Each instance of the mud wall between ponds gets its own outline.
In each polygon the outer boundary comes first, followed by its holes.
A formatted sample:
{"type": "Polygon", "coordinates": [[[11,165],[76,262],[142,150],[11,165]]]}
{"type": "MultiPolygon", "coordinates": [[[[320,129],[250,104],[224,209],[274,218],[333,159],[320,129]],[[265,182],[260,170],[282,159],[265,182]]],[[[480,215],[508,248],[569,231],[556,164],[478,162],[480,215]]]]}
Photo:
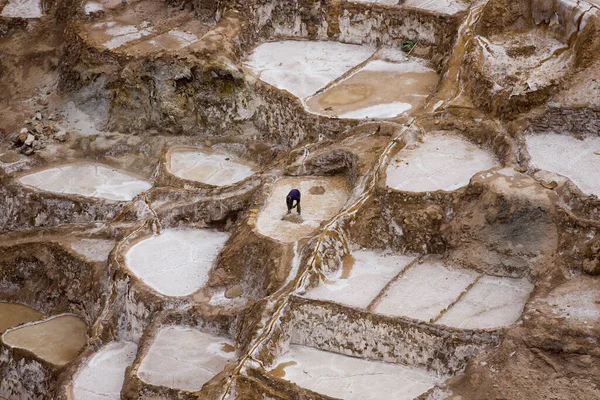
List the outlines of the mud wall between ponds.
{"type": "Polygon", "coordinates": [[[23,400],[38,400],[45,399],[54,375],[52,368],[37,361],[31,359],[30,353],[26,352],[21,349],[12,349],[0,342],[0,391],[11,398],[23,400]]]}
{"type": "Polygon", "coordinates": [[[55,243],[47,242],[29,242],[0,248],[0,276],[1,298],[6,301],[17,302],[28,305],[48,315],[71,313],[78,315],[90,326],[94,324],[101,312],[107,297],[108,287],[108,275],[102,264],[87,262],[55,243]]]}
{"type": "Polygon", "coordinates": [[[293,297],[291,308],[291,343],[304,345],[356,357],[424,367],[441,375],[457,373],[465,367],[468,360],[479,352],[497,343],[499,339],[498,333],[483,331],[452,331],[441,326],[433,326],[408,319],[388,317],[354,309],[328,302],[293,297]]]}
{"type": "Polygon", "coordinates": [[[45,192],[40,192],[25,188],[17,182],[11,179],[0,175],[0,228],[0,232],[37,227],[53,227],[68,223],[87,223],[97,221],[105,221],[114,217],[122,205],[119,203],[100,200],[88,199],[76,196],[66,196],[45,192]]]}

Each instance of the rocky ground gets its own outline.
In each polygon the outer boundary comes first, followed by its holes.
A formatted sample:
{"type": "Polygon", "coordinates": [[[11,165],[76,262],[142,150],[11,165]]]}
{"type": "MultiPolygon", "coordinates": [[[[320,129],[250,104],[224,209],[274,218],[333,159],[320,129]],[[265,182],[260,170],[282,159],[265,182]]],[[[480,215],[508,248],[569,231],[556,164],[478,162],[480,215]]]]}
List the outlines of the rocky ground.
{"type": "Polygon", "coordinates": [[[489,399],[600,399],[600,115],[598,75],[600,71],[600,5],[593,0],[489,1],[367,0],[344,1],[72,0],[5,0],[0,5],[0,399],[489,399]],[[293,187],[302,191],[302,213],[287,214],[285,196],[293,187]]]}

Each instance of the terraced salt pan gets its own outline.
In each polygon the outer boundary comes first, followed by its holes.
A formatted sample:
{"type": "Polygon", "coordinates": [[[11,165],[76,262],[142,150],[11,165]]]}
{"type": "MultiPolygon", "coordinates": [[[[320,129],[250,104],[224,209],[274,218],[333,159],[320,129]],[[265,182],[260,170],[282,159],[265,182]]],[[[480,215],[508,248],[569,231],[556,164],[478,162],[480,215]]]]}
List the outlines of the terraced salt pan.
{"type": "Polygon", "coordinates": [[[2,10],[0,15],[4,17],[15,18],[23,18],[25,19],[38,18],[42,16],[41,4],[40,0],[10,0],[2,10]]]}
{"type": "Polygon", "coordinates": [[[458,12],[467,10],[469,6],[468,1],[452,0],[408,0],[404,1],[398,0],[351,0],[358,3],[370,3],[388,5],[398,5],[400,4],[404,6],[451,15],[458,13],[458,12]]]}
{"type": "Polygon", "coordinates": [[[586,136],[582,141],[568,134],[544,133],[525,136],[529,154],[531,155],[533,164],[539,168],[563,175],[570,179],[585,193],[600,196],[600,181],[598,177],[600,173],[600,155],[594,153],[600,153],[600,137],[594,136],[586,136]]]}
{"type": "Polygon", "coordinates": [[[109,21],[99,22],[92,25],[88,28],[89,35],[108,49],[116,49],[131,41],[139,39],[152,33],[154,29],[147,20],[138,25],[114,20],[109,21]]]}
{"type": "MultiPolygon", "coordinates": [[[[317,230],[322,222],[330,219],[337,214],[346,202],[350,192],[347,180],[343,177],[292,177],[281,179],[274,184],[271,194],[267,200],[265,207],[259,211],[256,223],[256,229],[261,234],[283,242],[294,242],[307,236],[317,230]],[[281,219],[287,214],[286,196],[293,188],[301,191],[301,199],[302,217],[300,222],[281,219]]],[[[291,210],[295,214],[297,210],[291,210]]]]}
{"type": "Polygon", "coordinates": [[[89,14],[106,9],[110,9],[114,8],[119,5],[122,4],[122,0],[97,0],[93,1],[87,1],[84,5],[84,10],[86,14],[89,14]]]}
{"type": "Polygon", "coordinates": [[[227,339],[202,332],[196,329],[181,327],[163,327],[158,333],[147,354],[143,359],[137,373],[140,379],[149,384],[190,391],[198,391],[208,381],[223,370],[227,363],[235,359],[235,352],[233,352],[233,342],[227,339]]]}
{"type": "Polygon", "coordinates": [[[45,191],[64,194],[71,194],[117,201],[128,201],[138,194],[151,188],[150,183],[118,170],[110,167],[96,164],[70,164],[39,171],[19,178],[20,183],[45,191]]]}
{"type": "Polygon", "coordinates": [[[403,57],[398,58],[398,62],[390,62],[382,60],[373,60],[349,77],[311,98],[306,101],[307,110],[320,115],[337,116],[341,118],[391,118],[420,107],[435,88],[439,80],[437,73],[426,65],[424,61],[414,58],[408,60],[403,57]]]}
{"type": "Polygon", "coordinates": [[[330,277],[327,282],[313,289],[305,296],[312,299],[334,301],[351,307],[366,308],[388,283],[414,259],[414,257],[405,255],[393,255],[375,251],[360,250],[352,252],[353,264],[349,266],[347,261],[334,277],[330,277]]]}
{"type": "Polygon", "coordinates": [[[297,345],[291,345],[288,353],[278,359],[279,366],[274,370],[282,370],[279,374],[282,378],[296,383],[300,386],[324,395],[348,400],[413,399],[432,387],[441,380],[433,375],[419,369],[402,365],[371,361],[350,357],[297,345]]]}
{"type": "Polygon", "coordinates": [[[462,11],[466,11],[469,7],[470,3],[468,1],[452,0],[406,0],[403,4],[404,6],[414,8],[430,11],[436,12],[441,14],[445,14],[452,15],[462,11]]]}
{"type": "Polygon", "coordinates": [[[108,344],[99,350],[74,377],[72,392],[73,400],[100,400],[113,399],[117,400],[121,398],[120,394],[124,381],[126,368],[134,362],[137,351],[137,346],[134,342],[116,341],[108,344]]]}
{"type": "Polygon", "coordinates": [[[441,134],[425,135],[422,142],[401,150],[388,165],[386,182],[387,186],[393,189],[411,192],[424,192],[440,190],[451,191],[467,185],[473,175],[480,171],[489,169],[498,165],[493,156],[465,139],[455,135],[441,134]]]}
{"type": "Polygon", "coordinates": [[[555,289],[546,296],[535,298],[532,302],[531,308],[549,314],[572,321],[582,322],[590,327],[590,328],[600,326],[600,288],[595,277],[582,276],[575,279],[573,279],[555,289]]]}
{"type": "Polygon", "coordinates": [[[373,310],[377,313],[395,316],[403,316],[428,321],[437,317],[439,313],[457,299],[463,290],[473,283],[479,274],[470,270],[448,268],[440,262],[427,262],[416,264],[410,268],[395,282],[391,285],[382,299],[373,310]]]}
{"type": "Polygon", "coordinates": [[[361,3],[371,3],[378,4],[391,5],[395,5],[399,3],[401,1],[399,0],[353,0],[354,2],[361,3]]]}
{"type": "Polygon", "coordinates": [[[527,279],[513,279],[487,276],[483,276],[465,295],[460,301],[446,312],[437,322],[444,325],[467,329],[490,329],[510,325],[520,318],[525,303],[533,289],[533,285],[527,279]]]}
{"type": "Polygon", "coordinates": [[[80,239],[71,243],[70,246],[73,250],[82,255],[91,261],[98,262],[102,262],[107,260],[110,253],[115,245],[115,241],[111,240],[95,239],[80,239]]]}
{"type": "Polygon", "coordinates": [[[550,30],[536,28],[525,32],[507,32],[487,38],[477,35],[475,39],[476,48],[483,62],[482,68],[484,73],[495,85],[495,91],[510,90],[512,95],[523,94],[552,84],[555,80],[559,80],[567,73],[573,60],[572,53],[566,50],[570,47],[556,39],[550,30]]]}
{"type": "Polygon", "coordinates": [[[128,269],[150,287],[160,293],[169,296],[186,296],[195,292],[205,284],[208,278],[208,274],[221,249],[229,238],[229,234],[221,232],[201,229],[190,230],[165,230],[159,235],[155,235],[139,242],[130,248],[125,255],[126,264],[128,269]]]}
{"type": "Polygon", "coordinates": [[[314,94],[319,90],[357,65],[362,63],[374,53],[375,48],[369,46],[346,44],[330,41],[281,41],[275,42],[263,43],[255,49],[244,64],[253,74],[263,81],[276,87],[287,91],[300,98],[304,98],[314,94]]]}
{"type": "Polygon", "coordinates": [[[12,347],[25,349],[30,351],[40,358],[60,367],[74,360],[86,344],[87,340],[87,327],[84,321],[77,317],[72,315],[61,315],[56,317],[52,317],[48,319],[11,329],[3,334],[2,339],[6,344],[12,347]]]}
{"type": "Polygon", "coordinates": [[[34,309],[24,305],[14,303],[0,302],[0,333],[19,325],[43,319],[44,315],[38,311],[34,309]]]}
{"type": "Polygon", "coordinates": [[[132,52],[148,52],[160,50],[179,50],[199,41],[199,37],[195,33],[189,32],[179,29],[174,29],[160,35],[145,40],[139,43],[134,45],[129,48],[132,52]]]}
{"type": "Polygon", "coordinates": [[[248,164],[236,159],[230,155],[220,153],[186,149],[174,149],[169,154],[169,172],[183,179],[191,180],[207,184],[218,186],[227,186],[238,182],[252,175],[257,170],[248,164]]]}

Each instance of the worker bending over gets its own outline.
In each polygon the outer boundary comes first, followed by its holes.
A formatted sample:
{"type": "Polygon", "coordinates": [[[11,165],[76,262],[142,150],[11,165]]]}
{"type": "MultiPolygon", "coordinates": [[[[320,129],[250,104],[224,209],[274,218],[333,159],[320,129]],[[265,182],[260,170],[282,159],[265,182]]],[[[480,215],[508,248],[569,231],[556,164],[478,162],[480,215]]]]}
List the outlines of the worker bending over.
{"type": "Polygon", "coordinates": [[[288,208],[287,213],[289,214],[293,208],[297,208],[298,215],[299,214],[301,214],[301,208],[300,204],[301,196],[300,191],[297,189],[292,189],[288,194],[286,198],[287,210],[288,208]],[[294,205],[294,201],[296,202],[294,205]]]}

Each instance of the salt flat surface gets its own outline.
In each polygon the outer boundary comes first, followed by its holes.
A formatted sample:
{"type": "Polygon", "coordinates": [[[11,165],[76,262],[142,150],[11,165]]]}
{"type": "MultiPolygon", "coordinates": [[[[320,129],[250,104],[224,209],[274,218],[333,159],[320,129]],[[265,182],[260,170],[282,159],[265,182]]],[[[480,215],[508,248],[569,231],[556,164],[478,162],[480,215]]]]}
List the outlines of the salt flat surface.
{"type": "Polygon", "coordinates": [[[437,261],[426,261],[421,264],[415,264],[404,273],[398,281],[394,282],[374,310],[376,313],[397,316],[404,316],[427,321],[438,316],[441,311],[455,301],[463,291],[477,278],[478,272],[463,269],[449,268],[437,261]]]}
{"type": "Polygon", "coordinates": [[[574,279],[556,288],[546,297],[533,299],[533,307],[541,309],[562,318],[566,318],[579,321],[592,326],[599,326],[600,322],[600,287],[598,287],[597,279],[589,277],[574,279]]]}
{"type": "Polygon", "coordinates": [[[255,49],[244,65],[263,81],[276,87],[287,91],[300,98],[304,98],[313,94],[357,65],[369,58],[374,53],[375,48],[370,46],[346,44],[330,41],[281,41],[275,42],[263,43],[255,49]]]}
{"type": "Polygon", "coordinates": [[[497,166],[497,162],[491,154],[459,136],[458,135],[437,134],[423,136],[423,143],[418,143],[410,148],[404,148],[396,155],[387,167],[387,177],[386,182],[387,186],[393,189],[412,192],[424,192],[440,190],[452,191],[468,184],[472,176],[478,172],[497,166]]]}
{"type": "Polygon", "coordinates": [[[34,18],[38,18],[42,16],[41,4],[40,0],[10,0],[6,6],[2,10],[1,16],[13,18],[23,18],[27,19],[34,18]]]}
{"type": "Polygon", "coordinates": [[[254,168],[230,155],[220,153],[208,152],[199,150],[179,149],[174,149],[169,154],[169,171],[173,174],[183,179],[191,180],[217,186],[227,186],[238,182],[250,176],[255,172],[254,168]]]}
{"type": "Polygon", "coordinates": [[[71,243],[70,246],[73,250],[84,256],[91,261],[100,262],[106,261],[110,253],[115,245],[115,241],[111,240],[95,239],[80,239],[71,243]]]}
{"type": "Polygon", "coordinates": [[[526,31],[522,31],[517,34],[513,32],[507,32],[487,38],[480,36],[475,37],[476,50],[483,61],[482,69],[485,74],[496,86],[495,91],[506,89],[514,95],[523,94],[551,84],[555,80],[560,80],[569,70],[572,59],[572,53],[565,51],[569,46],[558,40],[550,30],[536,28],[526,31]]]}
{"type": "Polygon", "coordinates": [[[404,6],[426,10],[450,15],[455,14],[459,12],[467,10],[469,7],[469,1],[451,0],[406,0],[403,4],[404,6]]]}
{"type": "Polygon", "coordinates": [[[74,360],[86,344],[87,340],[87,327],[84,321],[73,315],[61,315],[59,316],[21,326],[8,331],[2,336],[2,340],[9,346],[29,350],[37,356],[55,365],[60,366],[64,365],[74,360]]]}
{"type": "Polygon", "coordinates": [[[24,176],[18,179],[22,184],[34,187],[44,191],[66,194],[72,194],[118,201],[128,201],[141,192],[150,189],[152,185],[148,182],[132,176],[126,173],[110,167],[96,164],[71,164],[47,169],[24,176]]]}
{"type": "Polygon", "coordinates": [[[84,4],[84,11],[86,14],[90,14],[99,11],[103,10],[104,8],[102,4],[93,1],[89,1],[84,4]]]}
{"type": "Polygon", "coordinates": [[[291,345],[288,353],[278,359],[279,365],[289,363],[283,370],[285,376],[281,378],[294,382],[300,386],[321,394],[348,400],[375,400],[388,399],[393,400],[412,399],[427,391],[441,380],[437,377],[417,368],[395,364],[364,360],[297,345],[291,345]]]}
{"type": "Polygon", "coordinates": [[[158,292],[168,296],[186,296],[195,292],[205,284],[208,278],[208,274],[221,249],[229,238],[229,234],[217,231],[197,229],[189,229],[187,230],[165,230],[159,235],[155,235],[136,244],[128,250],[125,257],[127,268],[149,286],[158,292]]]}
{"type": "Polygon", "coordinates": [[[366,308],[374,298],[378,295],[388,282],[392,279],[415,258],[411,256],[386,254],[378,251],[359,250],[352,252],[353,265],[342,267],[334,277],[329,278],[327,282],[311,290],[306,296],[311,299],[326,300],[343,304],[351,307],[366,308]]]}
{"type": "Polygon", "coordinates": [[[148,22],[144,22],[139,25],[128,24],[112,20],[114,21],[98,22],[89,27],[90,36],[94,38],[105,47],[109,49],[114,49],[120,47],[126,43],[134,40],[139,39],[152,33],[154,29],[148,22]]]}
{"type": "Polygon", "coordinates": [[[232,350],[233,342],[227,339],[202,332],[196,329],[181,327],[163,327],[158,333],[147,354],[143,359],[138,370],[137,375],[148,384],[190,391],[198,391],[208,381],[223,370],[227,363],[235,359],[235,354],[232,350]]]}
{"type": "Polygon", "coordinates": [[[148,52],[156,50],[180,50],[198,41],[199,40],[198,36],[193,33],[189,33],[178,29],[174,29],[165,33],[149,39],[147,39],[142,42],[130,47],[131,52],[148,52]]]}
{"type": "Polygon", "coordinates": [[[391,5],[395,5],[399,3],[401,1],[399,0],[352,0],[353,2],[360,3],[371,3],[378,4],[391,5]]]}
{"type": "MultiPolygon", "coordinates": [[[[256,223],[256,228],[261,234],[283,242],[294,242],[316,231],[322,222],[330,219],[338,213],[346,202],[350,192],[347,180],[343,177],[291,177],[281,179],[275,183],[264,208],[259,211],[256,223]],[[281,219],[287,214],[286,196],[294,188],[300,190],[301,194],[302,221],[298,223],[281,219]]],[[[292,213],[296,213],[295,208],[292,213]]]]}
{"type": "Polygon", "coordinates": [[[39,320],[45,316],[42,313],[30,307],[20,304],[5,302],[0,302],[0,334],[8,329],[22,324],[39,320]]]}
{"type": "Polygon", "coordinates": [[[598,177],[600,173],[600,156],[593,152],[600,152],[600,136],[586,136],[582,141],[568,134],[544,133],[526,136],[527,147],[533,163],[539,168],[563,175],[570,179],[585,193],[600,196],[600,181],[598,177]]]}
{"type": "Polygon", "coordinates": [[[488,276],[484,276],[461,298],[462,299],[449,310],[436,322],[444,325],[467,329],[490,329],[509,325],[517,321],[522,313],[524,305],[530,293],[533,289],[533,285],[526,279],[516,279],[488,276]]]}
{"type": "Polygon", "coordinates": [[[349,77],[339,82],[320,93],[310,98],[305,102],[307,110],[320,115],[335,116],[342,118],[390,118],[395,117],[410,110],[420,108],[435,88],[439,80],[439,75],[422,60],[415,58],[407,58],[405,53],[397,54],[387,48],[383,54],[391,55],[394,62],[379,59],[371,61],[349,77]]]}
{"type": "Polygon", "coordinates": [[[119,5],[122,4],[122,0],[96,0],[94,1],[87,1],[84,5],[84,10],[86,14],[89,14],[98,11],[106,9],[110,9],[114,8],[119,5]]]}
{"type": "Polygon", "coordinates": [[[121,398],[120,394],[124,381],[126,368],[134,362],[137,351],[137,346],[134,342],[116,341],[108,344],[99,350],[74,377],[72,393],[74,400],[98,400],[113,399],[117,400],[121,398]]]}

